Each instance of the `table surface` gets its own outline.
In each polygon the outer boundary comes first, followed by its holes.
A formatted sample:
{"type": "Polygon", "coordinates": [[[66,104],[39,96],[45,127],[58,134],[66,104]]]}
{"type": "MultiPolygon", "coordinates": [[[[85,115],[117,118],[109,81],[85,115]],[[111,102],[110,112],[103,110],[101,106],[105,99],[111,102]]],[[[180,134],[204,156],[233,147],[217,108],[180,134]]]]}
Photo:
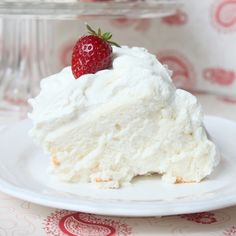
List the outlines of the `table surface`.
{"type": "MultiPolygon", "coordinates": [[[[113,217],[93,215],[79,212],[75,212],[45,207],[11,197],[3,193],[0,193],[0,236],[6,236],[10,235],[19,236],[41,236],[48,235],[53,236],[72,235],[93,236],[98,235],[102,236],[109,235],[118,235],[122,236],[135,235],[143,236],[150,235],[160,235],[164,236],[169,235],[220,236],[218,235],[231,236],[236,235],[236,206],[211,212],[205,212],[194,214],[171,216],[157,218],[153,217],[147,218],[135,218],[113,217]]],[[[212,95],[197,95],[203,107],[205,114],[224,117],[236,121],[236,99],[223,98],[212,95]]],[[[11,117],[11,119],[0,116],[0,124],[5,125],[9,125],[15,121],[15,117],[11,117]]]]}

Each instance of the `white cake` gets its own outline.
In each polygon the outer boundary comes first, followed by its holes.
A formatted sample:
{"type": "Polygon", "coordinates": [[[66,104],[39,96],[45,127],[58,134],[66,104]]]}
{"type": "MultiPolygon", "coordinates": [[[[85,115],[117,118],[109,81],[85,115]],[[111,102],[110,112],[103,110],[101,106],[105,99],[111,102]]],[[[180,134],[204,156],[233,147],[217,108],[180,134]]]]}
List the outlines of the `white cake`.
{"type": "Polygon", "coordinates": [[[33,123],[33,127],[30,133],[34,140],[43,147],[45,151],[51,155],[52,160],[51,164],[52,174],[64,181],[75,182],[93,182],[104,188],[116,188],[129,183],[136,175],[148,175],[154,173],[159,173],[165,181],[174,183],[193,182],[198,182],[210,174],[219,161],[214,144],[208,139],[203,123],[203,115],[201,107],[195,97],[184,90],[176,89],[171,80],[170,73],[156,58],[145,49],[136,47],[130,48],[124,46],[121,48],[113,47],[114,57],[112,69],[103,70],[93,74],[84,75],[75,81],[69,66],[59,73],[51,76],[41,81],[41,92],[37,97],[29,101],[33,108],[32,112],[29,116],[33,123]]]}

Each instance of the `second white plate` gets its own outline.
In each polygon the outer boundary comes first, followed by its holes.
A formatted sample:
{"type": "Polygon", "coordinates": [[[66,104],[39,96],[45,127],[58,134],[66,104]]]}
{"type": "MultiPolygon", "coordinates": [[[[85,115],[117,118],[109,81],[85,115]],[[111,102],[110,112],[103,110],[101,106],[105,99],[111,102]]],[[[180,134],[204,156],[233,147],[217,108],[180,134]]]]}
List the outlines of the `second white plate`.
{"type": "Polygon", "coordinates": [[[210,135],[221,151],[221,161],[219,165],[211,176],[200,183],[196,184],[167,184],[161,181],[159,176],[141,177],[135,179],[131,185],[117,190],[112,189],[106,190],[98,189],[91,184],[71,184],[58,182],[50,177],[47,172],[49,164],[49,157],[43,154],[42,150],[36,146],[28,136],[28,131],[30,127],[30,121],[24,121],[4,130],[0,134],[0,191],[4,192],[16,197],[35,203],[47,206],[72,210],[106,215],[127,216],[158,216],[191,213],[222,208],[228,206],[236,205],[236,189],[235,185],[236,173],[236,159],[235,154],[236,148],[234,144],[236,139],[236,123],[222,118],[212,117],[206,117],[205,121],[205,125],[210,135]]]}

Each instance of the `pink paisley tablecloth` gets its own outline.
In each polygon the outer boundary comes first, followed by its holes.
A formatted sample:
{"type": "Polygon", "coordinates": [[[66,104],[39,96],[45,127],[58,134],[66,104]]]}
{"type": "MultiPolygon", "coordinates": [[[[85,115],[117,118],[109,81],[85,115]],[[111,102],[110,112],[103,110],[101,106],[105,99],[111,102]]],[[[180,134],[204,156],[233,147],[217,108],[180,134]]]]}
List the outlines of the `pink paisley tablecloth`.
{"type": "MultiPolygon", "coordinates": [[[[101,216],[79,212],[75,212],[44,207],[11,197],[3,193],[0,193],[0,236],[67,236],[130,236],[128,235],[138,236],[158,235],[165,236],[175,235],[188,236],[231,236],[236,235],[236,206],[209,212],[203,212],[195,214],[162,217],[158,218],[153,217],[149,218],[129,218],[101,216]]],[[[236,101],[211,95],[197,95],[202,104],[206,114],[221,116],[236,121],[236,101]]],[[[1,117],[0,124],[9,124],[10,120],[1,117]]]]}

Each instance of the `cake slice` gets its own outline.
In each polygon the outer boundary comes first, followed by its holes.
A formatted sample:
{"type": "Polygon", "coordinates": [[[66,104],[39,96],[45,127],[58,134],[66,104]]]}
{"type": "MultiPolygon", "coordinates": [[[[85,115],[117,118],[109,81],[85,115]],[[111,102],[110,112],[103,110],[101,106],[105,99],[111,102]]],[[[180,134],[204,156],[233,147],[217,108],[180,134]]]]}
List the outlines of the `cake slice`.
{"type": "Polygon", "coordinates": [[[161,174],[165,180],[172,182],[198,182],[211,173],[218,162],[215,145],[208,138],[204,129],[202,109],[195,97],[186,91],[174,87],[168,70],[158,62],[154,55],[149,54],[144,48],[113,47],[114,56],[112,69],[103,70],[96,73],[83,75],[80,79],[75,80],[69,66],[59,73],[42,80],[40,94],[34,99],[30,100],[33,110],[29,117],[33,120],[32,137],[51,155],[53,171],[61,180],[75,182],[96,182],[102,187],[117,188],[124,184],[129,183],[135,176],[156,173],[161,174]]]}
{"type": "Polygon", "coordinates": [[[44,148],[45,152],[50,153],[52,174],[56,176],[62,181],[75,182],[92,182],[103,188],[118,188],[131,182],[135,176],[157,173],[161,175],[163,180],[173,183],[198,182],[210,174],[219,161],[214,143],[208,139],[203,123],[203,115],[201,107],[196,98],[192,94],[180,89],[176,89],[171,79],[169,70],[159,62],[156,57],[143,48],[135,47],[130,48],[126,46],[120,47],[112,46],[111,65],[106,61],[110,68],[91,73],[84,73],[84,66],[82,73],[74,66],[65,68],[59,73],[51,76],[41,81],[41,91],[38,96],[29,101],[33,109],[29,116],[33,123],[33,127],[30,132],[35,141],[44,148]]]}

